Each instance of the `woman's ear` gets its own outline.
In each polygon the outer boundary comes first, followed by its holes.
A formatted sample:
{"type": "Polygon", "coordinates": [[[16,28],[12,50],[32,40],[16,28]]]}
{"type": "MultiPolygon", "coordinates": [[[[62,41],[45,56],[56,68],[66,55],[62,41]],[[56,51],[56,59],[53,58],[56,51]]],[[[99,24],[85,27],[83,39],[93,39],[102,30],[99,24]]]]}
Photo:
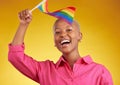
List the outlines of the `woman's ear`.
{"type": "Polygon", "coordinates": [[[83,36],[81,32],[79,32],[78,42],[79,41],[83,40],[82,39],[82,35],[83,36]]]}
{"type": "Polygon", "coordinates": [[[56,47],[56,44],[54,44],[54,47],[56,47]]]}

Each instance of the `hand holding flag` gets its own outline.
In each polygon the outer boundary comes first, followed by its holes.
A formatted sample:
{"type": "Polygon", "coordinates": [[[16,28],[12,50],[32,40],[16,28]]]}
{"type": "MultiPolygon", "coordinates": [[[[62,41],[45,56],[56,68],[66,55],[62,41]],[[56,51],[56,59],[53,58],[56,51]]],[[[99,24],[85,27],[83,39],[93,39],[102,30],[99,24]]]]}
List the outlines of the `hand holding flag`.
{"type": "Polygon", "coordinates": [[[24,24],[29,24],[30,23],[32,19],[32,14],[28,11],[30,10],[26,9],[18,13],[18,15],[20,23],[26,25],[24,24]]]}

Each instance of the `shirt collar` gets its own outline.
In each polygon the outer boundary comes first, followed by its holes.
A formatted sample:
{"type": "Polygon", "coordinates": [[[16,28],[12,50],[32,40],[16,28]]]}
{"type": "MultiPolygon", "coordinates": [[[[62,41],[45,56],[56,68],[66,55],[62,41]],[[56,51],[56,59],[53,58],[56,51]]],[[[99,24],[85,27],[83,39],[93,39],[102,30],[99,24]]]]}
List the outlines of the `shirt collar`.
{"type": "MultiPolygon", "coordinates": [[[[91,55],[86,55],[88,56],[85,56],[81,58],[79,58],[76,62],[76,64],[91,64],[93,61],[91,57],[89,56],[91,55]]],[[[63,63],[67,63],[67,62],[63,57],[62,55],[59,60],[58,60],[56,64],[56,68],[57,68],[61,65],[63,65],[63,63]]]]}
{"type": "Polygon", "coordinates": [[[63,57],[62,55],[57,62],[56,65],[57,69],[61,64],[61,63],[66,62],[64,58],[63,57]]]}
{"type": "Polygon", "coordinates": [[[83,56],[82,58],[78,59],[76,63],[81,64],[85,63],[86,64],[91,64],[93,61],[90,55],[86,55],[88,56],[83,56]]]}

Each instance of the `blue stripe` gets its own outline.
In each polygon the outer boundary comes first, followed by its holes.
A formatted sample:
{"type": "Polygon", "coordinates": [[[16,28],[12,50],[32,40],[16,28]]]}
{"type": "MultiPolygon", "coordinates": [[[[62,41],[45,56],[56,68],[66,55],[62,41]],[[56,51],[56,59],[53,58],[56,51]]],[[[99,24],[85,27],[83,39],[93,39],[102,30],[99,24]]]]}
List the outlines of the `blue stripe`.
{"type": "Polygon", "coordinates": [[[43,12],[42,6],[41,4],[38,8],[39,10],[43,12]]]}

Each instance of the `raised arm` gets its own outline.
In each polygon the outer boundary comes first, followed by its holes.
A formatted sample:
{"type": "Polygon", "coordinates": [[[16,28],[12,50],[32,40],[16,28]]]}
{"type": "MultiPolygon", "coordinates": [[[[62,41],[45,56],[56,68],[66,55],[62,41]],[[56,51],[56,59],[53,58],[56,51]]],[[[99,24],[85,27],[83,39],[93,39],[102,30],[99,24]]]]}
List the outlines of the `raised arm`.
{"type": "Polygon", "coordinates": [[[24,52],[24,43],[23,45],[25,33],[27,29],[27,28],[30,23],[32,19],[32,14],[29,13],[29,10],[24,10],[22,11],[17,15],[19,15],[19,19],[20,23],[19,25],[16,33],[13,40],[9,46],[8,59],[11,64],[22,73],[33,80],[37,82],[39,82],[39,80],[37,74],[39,63],[30,56],[26,55],[24,52]]]}
{"type": "Polygon", "coordinates": [[[20,14],[18,14],[19,20],[20,22],[16,33],[11,44],[14,45],[18,45],[23,43],[24,42],[24,38],[26,30],[27,30],[28,26],[30,23],[32,19],[32,15],[27,8],[26,10],[24,10],[18,13],[20,14]]]}

